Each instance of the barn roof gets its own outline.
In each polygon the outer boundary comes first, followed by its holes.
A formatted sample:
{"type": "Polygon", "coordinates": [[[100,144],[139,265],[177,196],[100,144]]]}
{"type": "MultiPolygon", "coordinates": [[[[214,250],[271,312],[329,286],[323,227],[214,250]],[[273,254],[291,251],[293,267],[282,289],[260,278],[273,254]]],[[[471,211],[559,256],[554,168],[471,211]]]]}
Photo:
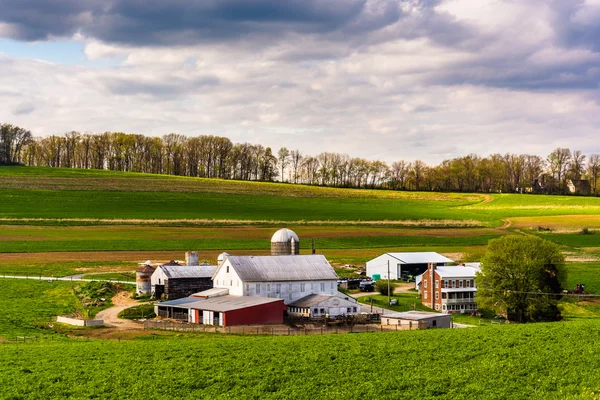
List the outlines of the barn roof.
{"type": "Polygon", "coordinates": [[[337,275],[332,267],[323,255],[291,255],[289,256],[229,256],[227,260],[232,266],[242,281],[251,282],[324,280],[337,280],[337,275]]]}
{"type": "Polygon", "coordinates": [[[450,263],[454,261],[442,255],[435,252],[392,252],[388,253],[385,253],[397,259],[404,264],[417,264],[440,263],[450,263]]]}
{"type": "Polygon", "coordinates": [[[297,300],[292,303],[288,304],[288,308],[289,307],[310,308],[311,307],[329,299],[333,297],[340,299],[340,301],[344,301],[352,303],[357,303],[353,298],[342,295],[344,297],[333,295],[329,295],[311,294],[307,296],[297,300]]]}
{"type": "Polygon", "coordinates": [[[187,298],[163,302],[156,304],[159,306],[166,306],[211,311],[224,312],[277,302],[281,302],[283,308],[284,307],[282,299],[262,297],[239,296],[225,295],[206,299],[189,297],[187,298]]]}
{"type": "Polygon", "coordinates": [[[163,272],[169,279],[186,278],[211,278],[217,269],[217,266],[207,266],[203,265],[195,266],[170,266],[164,265],[159,267],[163,272]]]}

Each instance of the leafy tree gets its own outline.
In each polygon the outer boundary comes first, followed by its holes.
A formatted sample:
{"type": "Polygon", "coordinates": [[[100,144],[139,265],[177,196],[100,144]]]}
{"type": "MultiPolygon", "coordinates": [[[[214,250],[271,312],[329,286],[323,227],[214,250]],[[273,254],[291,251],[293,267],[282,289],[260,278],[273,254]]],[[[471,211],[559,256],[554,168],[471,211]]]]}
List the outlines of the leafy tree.
{"type": "Polygon", "coordinates": [[[533,236],[523,236],[511,235],[490,241],[486,253],[481,261],[481,273],[477,274],[476,280],[478,288],[477,295],[478,308],[493,310],[499,315],[505,315],[508,319],[517,320],[521,322],[536,321],[550,321],[560,319],[560,315],[557,305],[561,295],[561,289],[566,280],[566,273],[564,258],[556,244],[533,236]]]}

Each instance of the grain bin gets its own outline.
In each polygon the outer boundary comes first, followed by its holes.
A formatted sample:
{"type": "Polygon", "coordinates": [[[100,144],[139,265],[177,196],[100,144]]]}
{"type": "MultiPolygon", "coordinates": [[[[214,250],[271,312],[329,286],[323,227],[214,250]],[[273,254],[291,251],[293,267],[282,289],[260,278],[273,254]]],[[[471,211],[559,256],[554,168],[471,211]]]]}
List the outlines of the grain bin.
{"type": "Polygon", "coordinates": [[[271,254],[275,256],[276,255],[298,255],[300,252],[300,241],[296,233],[289,229],[284,228],[279,230],[272,236],[271,243],[271,254]]]}
{"type": "Polygon", "coordinates": [[[185,264],[188,266],[198,266],[199,264],[199,257],[198,252],[194,251],[189,251],[185,253],[185,264]]]}
{"type": "Polygon", "coordinates": [[[156,269],[148,265],[146,265],[136,271],[136,293],[140,295],[151,294],[151,277],[155,270],[156,269]]]}

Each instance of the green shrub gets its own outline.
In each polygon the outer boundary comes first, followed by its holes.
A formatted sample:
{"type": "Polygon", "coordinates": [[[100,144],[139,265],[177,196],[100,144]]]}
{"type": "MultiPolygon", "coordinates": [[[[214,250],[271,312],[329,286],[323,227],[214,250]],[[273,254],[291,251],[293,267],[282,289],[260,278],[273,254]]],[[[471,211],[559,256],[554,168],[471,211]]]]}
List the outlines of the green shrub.
{"type": "MultiPolygon", "coordinates": [[[[377,281],[375,286],[375,290],[381,294],[387,296],[388,294],[388,281],[386,280],[380,280],[378,281],[377,281]]],[[[390,282],[389,287],[391,292],[390,295],[393,294],[394,289],[396,286],[396,284],[390,282]]]]}

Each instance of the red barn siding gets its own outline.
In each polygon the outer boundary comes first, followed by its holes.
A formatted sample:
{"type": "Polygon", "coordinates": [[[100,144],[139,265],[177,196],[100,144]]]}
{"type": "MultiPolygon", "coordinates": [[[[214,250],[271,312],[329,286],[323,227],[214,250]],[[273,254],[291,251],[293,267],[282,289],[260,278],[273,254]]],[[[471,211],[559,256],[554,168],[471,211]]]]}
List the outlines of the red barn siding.
{"type": "Polygon", "coordinates": [[[279,324],[283,323],[283,315],[285,310],[287,309],[282,299],[280,302],[276,302],[239,309],[225,312],[223,326],[270,324],[279,324]]]}

